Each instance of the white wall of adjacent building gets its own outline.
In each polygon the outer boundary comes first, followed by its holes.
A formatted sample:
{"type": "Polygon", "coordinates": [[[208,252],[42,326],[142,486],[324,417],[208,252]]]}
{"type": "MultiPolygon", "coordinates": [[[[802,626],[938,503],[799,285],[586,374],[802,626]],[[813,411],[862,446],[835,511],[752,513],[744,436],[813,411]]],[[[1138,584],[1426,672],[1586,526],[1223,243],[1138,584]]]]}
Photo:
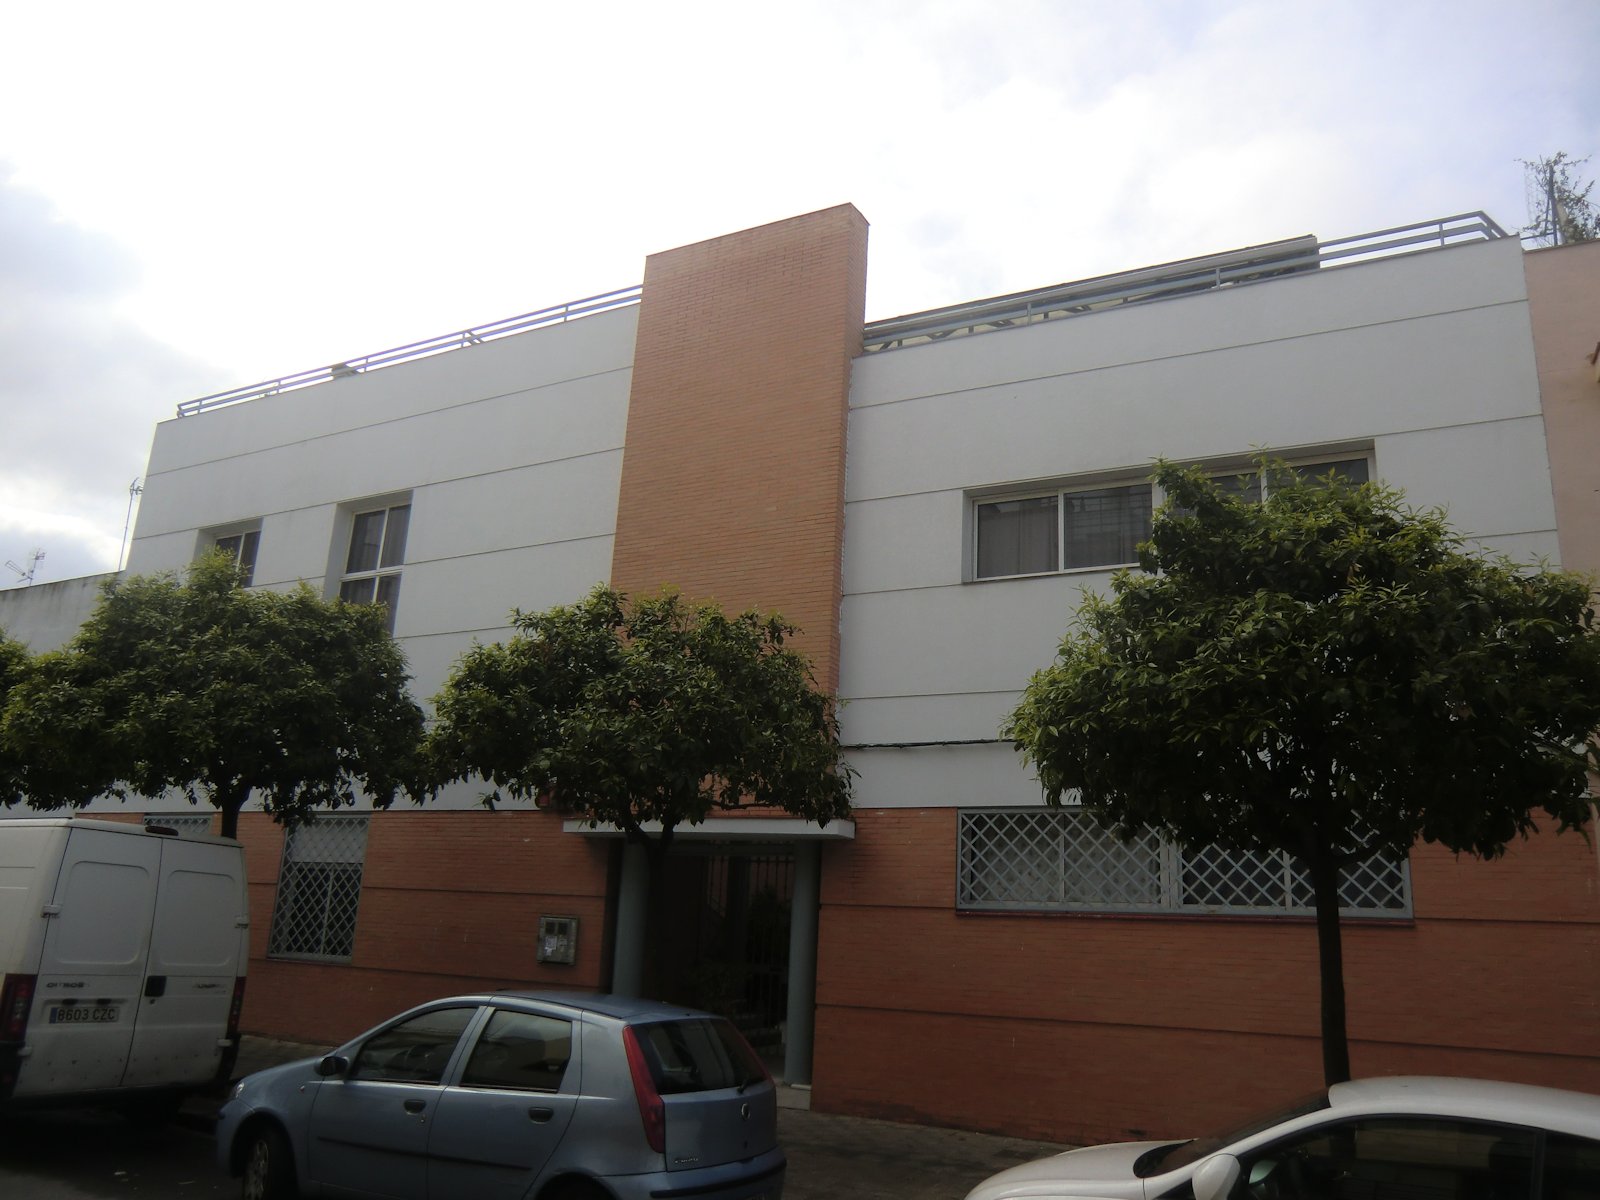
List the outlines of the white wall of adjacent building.
{"type": "MultiPolygon", "coordinates": [[[[1138,480],[1158,456],[1238,467],[1262,449],[1283,455],[1367,455],[1375,478],[1404,490],[1411,505],[1444,507],[1459,533],[1519,561],[1558,560],[1554,511],[1519,244],[1507,238],[868,354],[854,364],[849,431],[841,640],[842,739],[849,745],[993,739],[1030,675],[1049,663],[1085,588],[1105,589],[1109,570],[973,581],[970,557],[973,495],[1038,484],[1138,480]]],[[[858,804],[868,807],[1037,803],[1039,787],[1008,744],[855,750],[858,804]]]]}

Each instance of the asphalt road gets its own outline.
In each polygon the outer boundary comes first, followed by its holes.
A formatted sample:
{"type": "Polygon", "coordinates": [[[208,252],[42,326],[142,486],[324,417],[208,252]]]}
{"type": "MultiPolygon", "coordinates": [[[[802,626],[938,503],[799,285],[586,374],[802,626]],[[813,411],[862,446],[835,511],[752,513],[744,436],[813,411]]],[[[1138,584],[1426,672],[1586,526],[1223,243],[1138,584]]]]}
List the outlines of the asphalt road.
{"type": "MultiPolygon", "coordinates": [[[[225,1177],[213,1163],[213,1139],[182,1123],[144,1129],[112,1113],[58,1112],[0,1117],[0,1197],[4,1200],[104,1200],[108,1198],[145,1197],[169,1200],[240,1195],[238,1181],[225,1177]]],[[[841,1117],[780,1109],[779,1133],[790,1160],[784,1200],[960,1200],[971,1186],[998,1170],[1060,1149],[1047,1144],[927,1127],[841,1117]]]]}
{"type": "Polygon", "coordinates": [[[100,1200],[112,1197],[170,1198],[238,1196],[238,1182],[225,1177],[214,1164],[212,1136],[177,1124],[145,1129],[114,1113],[57,1112],[0,1116],[0,1196],[8,1200],[100,1200]]]}

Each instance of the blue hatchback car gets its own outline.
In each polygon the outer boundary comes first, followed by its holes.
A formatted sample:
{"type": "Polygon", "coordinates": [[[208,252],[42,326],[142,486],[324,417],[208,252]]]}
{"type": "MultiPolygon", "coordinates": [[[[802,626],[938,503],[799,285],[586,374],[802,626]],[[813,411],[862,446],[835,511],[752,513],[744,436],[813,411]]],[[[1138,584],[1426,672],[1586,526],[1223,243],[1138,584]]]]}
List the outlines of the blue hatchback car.
{"type": "Polygon", "coordinates": [[[403,1200],[629,1200],[690,1195],[699,1200],[780,1200],[787,1161],[776,1139],[776,1088],[761,1061],[733,1026],[720,1017],[650,1001],[570,993],[500,992],[437,1000],[405,1012],[326,1055],[253,1074],[238,1084],[218,1116],[218,1156],[223,1168],[242,1179],[246,1200],[297,1196],[359,1196],[403,1200]]]}

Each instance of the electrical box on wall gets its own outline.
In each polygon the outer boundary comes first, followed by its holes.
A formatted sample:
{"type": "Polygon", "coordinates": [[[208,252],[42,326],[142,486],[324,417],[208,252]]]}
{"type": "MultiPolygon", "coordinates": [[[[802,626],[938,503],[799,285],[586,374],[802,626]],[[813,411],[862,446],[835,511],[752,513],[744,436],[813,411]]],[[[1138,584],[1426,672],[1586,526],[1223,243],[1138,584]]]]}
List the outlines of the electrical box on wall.
{"type": "Polygon", "coordinates": [[[575,963],[578,931],[578,919],[574,917],[562,917],[542,916],[540,920],[537,956],[537,961],[570,965],[575,963]]]}

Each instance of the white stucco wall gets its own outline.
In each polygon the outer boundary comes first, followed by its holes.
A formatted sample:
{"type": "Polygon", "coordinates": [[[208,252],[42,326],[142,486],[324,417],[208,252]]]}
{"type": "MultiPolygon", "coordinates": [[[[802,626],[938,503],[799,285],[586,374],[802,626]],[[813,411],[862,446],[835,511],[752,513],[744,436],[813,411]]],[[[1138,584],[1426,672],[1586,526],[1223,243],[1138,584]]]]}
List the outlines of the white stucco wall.
{"type": "MultiPolygon", "coordinates": [[[[1103,473],[1141,475],[1156,456],[1200,460],[1321,450],[1370,452],[1377,478],[1404,489],[1413,505],[1446,507],[1457,530],[1520,560],[1557,559],[1555,518],[1535,373],[1520,246],[1509,238],[1303,275],[1250,286],[867,355],[856,361],[852,387],[847,469],[841,664],[842,736],[847,745],[993,738],[1030,674],[1049,662],[1085,587],[1104,587],[1108,572],[966,582],[963,529],[973,490],[1103,473]]],[[[858,803],[867,806],[1036,803],[1039,788],[1008,746],[855,751],[858,803]]]]}
{"type": "Polygon", "coordinates": [[[21,643],[36,654],[58,649],[73,637],[82,623],[93,611],[99,601],[103,584],[116,577],[109,573],[0,590],[0,632],[21,643]]]}
{"type": "Polygon", "coordinates": [[[164,422],[157,430],[129,558],[130,573],[180,568],[192,560],[209,532],[257,520],[262,530],[254,582],[259,586],[288,587],[303,579],[330,596],[337,592],[352,514],[409,498],[412,509],[395,631],[408,658],[419,699],[435,694],[458,655],[473,643],[502,637],[512,608],[538,609],[575,599],[609,575],[638,309],[630,307],[319,385],[164,422]]]}

